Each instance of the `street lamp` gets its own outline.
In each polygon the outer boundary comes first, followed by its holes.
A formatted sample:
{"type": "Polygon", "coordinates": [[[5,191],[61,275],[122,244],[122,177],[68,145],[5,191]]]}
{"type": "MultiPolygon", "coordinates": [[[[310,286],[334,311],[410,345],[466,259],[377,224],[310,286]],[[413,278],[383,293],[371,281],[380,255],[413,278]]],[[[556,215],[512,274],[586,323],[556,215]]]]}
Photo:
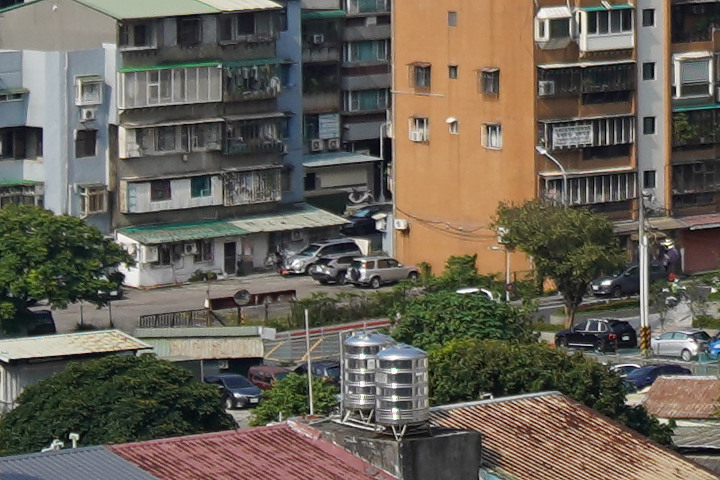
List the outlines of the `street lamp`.
{"type": "Polygon", "coordinates": [[[505,247],[495,245],[497,246],[491,246],[490,249],[496,251],[504,251],[506,259],[505,272],[505,298],[507,302],[510,302],[510,293],[509,289],[510,281],[510,254],[509,250],[505,247]]]}
{"type": "Polygon", "coordinates": [[[562,202],[563,206],[567,208],[567,175],[565,170],[561,163],[553,156],[552,156],[544,146],[538,145],[535,148],[538,153],[544,156],[550,160],[558,167],[561,172],[562,177],[563,181],[562,202]]]}

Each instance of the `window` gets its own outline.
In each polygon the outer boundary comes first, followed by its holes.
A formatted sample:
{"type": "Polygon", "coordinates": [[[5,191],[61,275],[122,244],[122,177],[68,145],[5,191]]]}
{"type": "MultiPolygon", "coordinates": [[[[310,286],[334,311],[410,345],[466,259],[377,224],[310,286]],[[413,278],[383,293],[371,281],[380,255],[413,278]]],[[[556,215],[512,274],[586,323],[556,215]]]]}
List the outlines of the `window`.
{"type": "Polygon", "coordinates": [[[349,14],[379,12],[388,11],[388,0],[347,0],[346,5],[346,9],[349,14]]]}
{"type": "MultiPolygon", "coordinates": [[[[568,191],[567,200],[571,205],[582,205],[625,201],[630,199],[637,198],[637,174],[633,172],[625,173],[611,174],[583,177],[572,177],[567,180],[568,191]]],[[[552,178],[544,178],[541,184],[542,195],[546,198],[555,199],[559,201],[562,195],[563,180],[559,175],[552,178]]]]}
{"type": "Polygon", "coordinates": [[[212,185],[210,176],[202,176],[198,177],[191,177],[191,198],[207,197],[211,195],[211,185],[212,185]]]}
{"type": "Polygon", "coordinates": [[[429,119],[426,117],[412,117],[410,121],[409,137],[411,141],[416,142],[429,142],[429,119]]]}
{"type": "MultiPolygon", "coordinates": [[[[224,70],[215,65],[200,67],[184,67],[169,69],[147,70],[120,73],[120,97],[118,103],[120,108],[125,109],[152,106],[217,102],[222,101],[222,83],[224,70]]],[[[228,82],[232,83],[233,78],[228,73],[228,82]]]]}
{"type": "Polygon", "coordinates": [[[94,157],[96,154],[97,130],[76,130],[75,149],[75,158],[94,157]]]}
{"type": "Polygon", "coordinates": [[[213,260],[213,244],[212,240],[207,239],[205,240],[199,240],[195,242],[196,248],[198,253],[194,255],[194,263],[203,262],[209,262],[213,260]]]}
{"type": "Polygon", "coordinates": [[[430,89],[431,83],[431,69],[430,65],[426,64],[420,65],[414,65],[412,68],[413,79],[412,79],[414,87],[420,89],[430,89]]]}
{"type": "Polygon", "coordinates": [[[711,57],[676,57],[674,60],[672,82],[674,91],[673,96],[676,98],[681,98],[707,96],[711,94],[714,83],[712,80],[712,66],[711,57]]]}
{"type": "Polygon", "coordinates": [[[80,213],[82,217],[107,212],[107,190],[105,186],[79,186],[80,200],[80,213]]]}
{"type": "Polygon", "coordinates": [[[344,93],[344,107],[345,111],[368,111],[383,110],[388,107],[388,89],[379,89],[377,90],[372,90],[350,91],[344,93]]]}
{"type": "Polygon", "coordinates": [[[457,26],[457,12],[455,11],[448,11],[448,26],[457,26]]]}
{"type": "Polygon", "coordinates": [[[656,186],[656,171],[654,170],[647,170],[643,172],[643,188],[655,188],[656,186]]]}
{"type": "Polygon", "coordinates": [[[150,182],[150,201],[165,201],[171,199],[171,180],[155,180],[150,182]]]}
{"type": "Polygon", "coordinates": [[[552,18],[536,18],[535,23],[535,42],[547,42],[551,40],[564,39],[570,38],[570,30],[571,20],[570,15],[566,17],[552,18]]]}
{"type": "Polygon", "coordinates": [[[43,129],[31,127],[11,127],[0,129],[0,160],[7,159],[35,159],[43,156],[43,129]]]}
{"type": "Polygon", "coordinates": [[[76,77],[75,88],[76,86],[75,97],[75,103],[77,106],[98,105],[102,103],[103,95],[103,81],[102,77],[96,76],[82,76],[76,77]]]}
{"type": "Polygon", "coordinates": [[[622,116],[563,123],[540,124],[539,137],[549,149],[556,150],[619,145],[633,143],[635,139],[635,118],[631,116],[622,116]]]}
{"type": "Polygon", "coordinates": [[[643,117],[643,134],[646,135],[655,134],[656,130],[656,120],[654,116],[643,117]]]}
{"type": "Polygon", "coordinates": [[[500,124],[487,124],[483,126],[483,144],[486,148],[493,149],[502,149],[502,128],[500,124]]]}
{"type": "Polygon", "coordinates": [[[490,95],[499,95],[499,69],[493,68],[491,69],[484,69],[478,72],[478,91],[483,94],[490,95]]]}
{"type": "Polygon", "coordinates": [[[377,40],[375,41],[370,41],[348,42],[344,44],[344,62],[348,63],[388,61],[388,44],[387,40],[377,40]]]}
{"type": "Polygon", "coordinates": [[[22,89],[2,89],[0,92],[0,103],[6,102],[23,101],[24,97],[28,90],[22,89]]]}
{"type": "Polygon", "coordinates": [[[271,202],[278,202],[281,198],[281,168],[272,168],[272,169],[245,171],[226,171],[223,176],[225,200],[225,206],[253,204],[271,202]]]}
{"type": "Polygon", "coordinates": [[[603,35],[619,33],[632,33],[632,9],[627,8],[625,9],[619,9],[595,11],[587,12],[587,33],[590,35],[603,35]]]}
{"type": "Polygon", "coordinates": [[[459,124],[457,120],[456,119],[450,118],[448,121],[449,128],[449,132],[454,135],[459,134],[459,124]]]}
{"type": "Polygon", "coordinates": [[[174,252],[173,245],[167,244],[163,244],[158,247],[158,260],[152,264],[156,265],[161,266],[168,266],[172,264],[173,258],[175,256],[174,252]]]}
{"type": "Polygon", "coordinates": [[[9,204],[27,204],[43,207],[43,184],[38,184],[36,185],[10,185],[0,187],[0,208],[1,208],[9,204]]]}
{"type": "Polygon", "coordinates": [[[201,41],[201,36],[202,32],[201,27],[201,22],[200,18],[194,17],[184,17],[176,19],[177,39],[177,44],[183,46],[190,46],[199,44],[201,41]]]}
{"type": "Polygon", "coordinates": [[[458,73],[458,66],[456,65],[449,65],[448,68],[448,74],[450,79],[457,79],[458,73]]]}
{"type": "Polygon", "coordinates": [[[655,25],[655,10],[653,9],[643,9],[642,12],[642,26],[645,27],[651,27],[655,25]]]}
{"type": "Polygon", "coordinates": [[[121,50],[156,48],[156,44],[154,24],[147,22],[144,23],[123,23],[120,28],[119,35],[119,45],[121,50]]]}
{"type": "MultiPolygon", "coordinates": [[[[240,14],[229,14],[221,15],[218,19],[218,39],[221,43],[226,42],[235,42],[245,40],[254,35],[260,30],[260,25],[256,26],[256,17],[254,13],[242,13],[240,14]]],[[[270,39],[272,32],[268,25],[261,25],[270,39]]]]}
{"type": "Polygon", "coordinates": [[[643,80],[647,81],[648,80],[654,80],[655,78],[655,62],[644,62],[642,66],[642,74],[643,80]]]}
{"type": "Polygon", "coordinates": [[[129,130],[128,136],[127,152],[134,151],[126,157],[135,156],[175,153],[221,150],[221,123],[208,123],[194,125],[180,125],[129,130]]]}

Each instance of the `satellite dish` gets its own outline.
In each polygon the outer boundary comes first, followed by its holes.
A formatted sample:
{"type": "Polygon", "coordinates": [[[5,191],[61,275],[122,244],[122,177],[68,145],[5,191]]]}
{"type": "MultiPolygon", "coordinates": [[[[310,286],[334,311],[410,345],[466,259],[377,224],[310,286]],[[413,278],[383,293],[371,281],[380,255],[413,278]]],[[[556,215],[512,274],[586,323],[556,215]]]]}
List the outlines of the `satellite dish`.
{"type": "Polygon", "coordinates": [[[251,297],[251,293],[247,290],[243,289],[236,292],[233,297],[234,302],[239,306],[244,306],[250,303],[251,297]]]}

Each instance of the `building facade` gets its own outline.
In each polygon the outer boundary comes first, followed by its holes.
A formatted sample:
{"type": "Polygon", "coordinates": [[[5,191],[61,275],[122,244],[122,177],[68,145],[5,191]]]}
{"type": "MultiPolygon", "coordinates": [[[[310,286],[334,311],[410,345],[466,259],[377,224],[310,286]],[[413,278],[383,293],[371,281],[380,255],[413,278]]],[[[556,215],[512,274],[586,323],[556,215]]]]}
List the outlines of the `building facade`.
{"type": "MultiPolygon", "coordinates": [[[[714,192],[715,126],[717,58],[712,18],[720,2],[641,0],[637,2],[580,0],[569,1],[505,2],[500,1],[435,3],[422,1],[394,6],[393,122],[396,201],[395,244],[398,257],[406,263],[428,262],[439,270],[448,256],[477,252],[483,272],[503,271],[503,256],[488,250],[497,244],[497,235],[489,227],[499,202],[521,202],[535,197],[589,208],[614,220],[620,240],[631,249],[637,238],[637,213],[642,193],[652,239],[671,238],[681,250],[685,272],[717,268],[720,257],[720,204],[714,192]]],[[[526,260],[513,256],[513,270],[527,270],[526,260]]]]}

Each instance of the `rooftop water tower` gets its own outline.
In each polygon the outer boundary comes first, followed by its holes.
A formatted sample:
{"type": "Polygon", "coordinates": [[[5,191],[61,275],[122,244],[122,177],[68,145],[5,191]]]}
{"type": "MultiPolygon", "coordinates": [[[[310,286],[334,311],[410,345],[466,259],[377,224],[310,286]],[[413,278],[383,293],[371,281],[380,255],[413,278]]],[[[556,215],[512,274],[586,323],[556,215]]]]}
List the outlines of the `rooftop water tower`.
{"type": "Polygon", "coordinates": [[[367,424],[372,420],[376,402],[375,397],[376,390],[375,383],[376,355],[384,349],[394,344],[394,340],[388,336],[375,333],[363,333],[353,334],[343,342],[343,379],[342,383],[343,407],[343,421],[347,421],[351,416],[367,424]]]}

